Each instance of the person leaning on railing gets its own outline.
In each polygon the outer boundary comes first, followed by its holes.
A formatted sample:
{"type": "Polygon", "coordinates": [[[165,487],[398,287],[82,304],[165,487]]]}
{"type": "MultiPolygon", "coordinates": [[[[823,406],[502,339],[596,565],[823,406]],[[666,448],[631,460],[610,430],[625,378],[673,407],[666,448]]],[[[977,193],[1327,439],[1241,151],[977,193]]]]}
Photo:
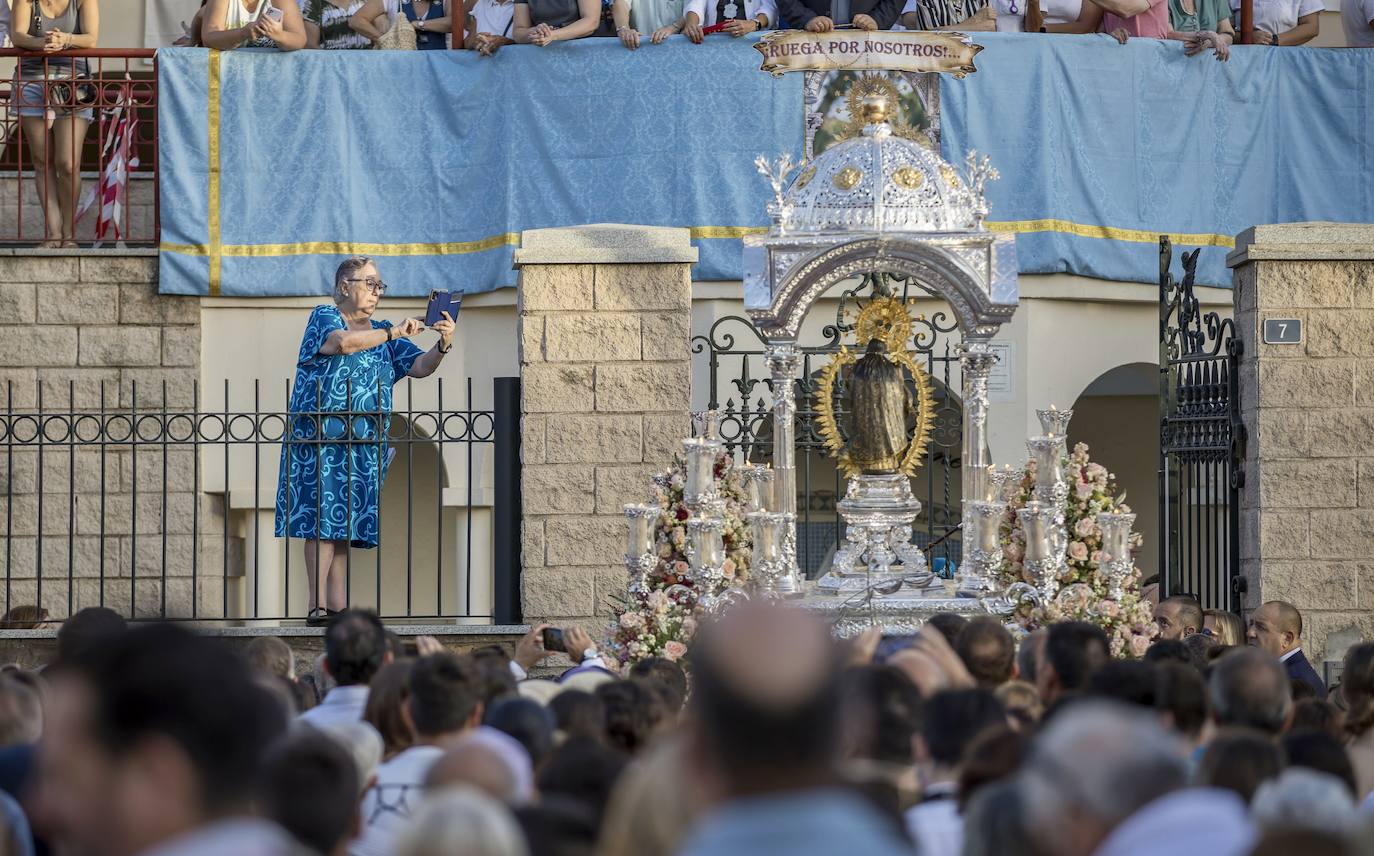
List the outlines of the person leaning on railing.
{"type": "MultiPolygon", "coordinates": [[[[1249,44],[1275,46],[1294,46],[1303,45],[1319,35],[1319,17],[1325,7],[1322,0],[1253,0],[1253,28],[1250,34],[1249,44]]],[[[1241,5],[1241,0],[1231,0],[1230,6],[1233,13],[1238,13],[1241,5]]]]}
{"type": "Polygon", "coordinates": [[[71,49],[90,49],[97,45],[99,29],[99,0],[14,0],[12,40],[17,48],[44,53],[44,57],[21,57],[15,99],[27,148],[37,176],[45,223],[45,240],[39,245],[44,248],[75,247],[75,210],[81,187],[80,164],[82,145],[92,118],[96,93],[86,59],[53,55],[71,49]]]}
{"type": "Polygon", "coordinates": [[[447,49],[446,35],[451,31],[452,20],[444,0],[406,0],[402,3],[395,0],[367,0],[349,20],[350,27],[370,40],[376,47],[389,28],[399,26],[403,20],[415,29],[417,51],[447,49]]]}
{"type": "MultiPolygon", "coordinates": [[[[350,50],[373,49],[373,44],[369,36],[353,28],[350,23],[364,8],[364,0],[304,0],[302,9],[307,37],[307,47],[312,49],[335,50],[350,50]]],[[[373,30],[379,29],[374,23],[373,30]]]]}
{"type": "Polygon", "coordinates": [[[372,318],[386,287],[371,259],[355,255],[338,267],[333,288],[334,303],[318,306],[311,313],[302,341],[289,407],[293,422],[282,451],[275,519],[276,536],[304,539],[309,625],[323,624],[347,606],[346,579],[349,547],[375,548],[379,541],[379,497],[390,453],[386,441],[392,403],[392,386],[404,377],[423,378],[433,374],[452,345],[455,323],[448,313],[432,327],[440,340],[427,352],[408,341],[426,329],[420,318],[407,318],[395,325],[372,318]]]}
{"type": "Polygon", "coordinates": [[[532,44],[543,47],[557,41],[574,40],[594,35],[600,24],[602,7],[599,0],[517,0],[514,9],[513,41],[522,44],[532,44]]]}
{"type": "Polygon", "coordinates": [[[776,23],[779,12],[776,0],[688,0],[684,15],[684,33],[692,43],[699,44],[703,41],[704,29],[720,23],[726,24],[724,31],[735,37],[768,29],[776,23]]]}
{"type": "Polygon", "coordinates": [[[1230,10],[1225,0],[1169,0],[1170,39],[1185,41],[1185,55],[1195,55],[1211,47],[1217,60],[1222,61],[1229,59],[1229,49],[1236,39],[1230,16],[1230,10]]]}
{"type": "Polygon", "coordinates": [[[465,8],[468,18],[466,49],[475,50],[481,55],[490,56],[502,46],[515,43],[512,37],[514,6],[513,0],[466,0],[465,8]]]}
{"type": "Polygon", "coordinates": [[[682,32],[686,25],[685,15],[679,16],[677,11],[681,5],[680,0],[614,0],[612,7],[612,16],[617,36],[626,48],[633,50],[640,46],[641,33],[649,31],[652,44],[660,44],[669,36],[682,32]]]}
{"type": "Polygon", "coordinates": [[[283,51],[293,51],[306,47],[306,32],[301,13],[294,0],[209,0],[203,11],[200,33],[201,41],[205,47],[221,50],[228,50],[243,47],[277,49],[283,51]],[[270,7],[280,11],[280,20],[266,11],[270,7]]]}

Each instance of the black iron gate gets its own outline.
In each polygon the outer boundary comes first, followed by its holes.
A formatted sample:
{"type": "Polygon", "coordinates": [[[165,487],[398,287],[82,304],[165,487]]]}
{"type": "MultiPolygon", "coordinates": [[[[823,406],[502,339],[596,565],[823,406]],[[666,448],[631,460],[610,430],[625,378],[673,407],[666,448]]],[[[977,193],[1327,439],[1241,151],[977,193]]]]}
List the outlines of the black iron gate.
{"type": "Polygon", "coordinates": [[[1239,494],[1243,483],[1245,432],[1240,416],[1238,365],[1244,344],[1236,335],[1233,321],[1214,312],[1203,313],[1193,291],[1198,249],[1182,255],[1184,278],[1178,282],[1171,273],[1172,247],[1167,236],[1160,239],[1160,532],[1160,575],[1163,595],[1191,593],[1207,608],[1235,610],[1240,602],[1239,494]]]}
{"type": "MultiPolygon", "coordinates": [[[[875,294],[909,299],[928,295],[903,274],[866,274],[859,285],[842,293],[834,323],[823,327],[820,344],[802,346],[801,376],[795,379],[798,540],[798,563],[808,576],[816,577],[843,537],[836,513],[836,502],[844,493],[843,477],[829,460],[817,419],[817,375],[853,329],[849,319],[875,294]]],[[[935,414],[929,446],[912,485],[923,507],[913,535],[913,542],[928,549],[927,557],[959,563],[961,546],[956,532],[961,520],[960,472],[962,408],[956,392],[957,338],[949,336],[957,330],[957,323],[945,309],[916,317],[909,347],[932,380],[935,414]]],[[[745,316],[725,316],[715,321],[707,333],[693,338],[693,354],[705,354],[708,386],[707,407],[720,412],[720,435],[730,453],[758,463],[772,461],[772,382],[764,357],[763,337],[745,316]]],[[[836,399],[837,415],[843,412],[842,395],[836,399]]]]}

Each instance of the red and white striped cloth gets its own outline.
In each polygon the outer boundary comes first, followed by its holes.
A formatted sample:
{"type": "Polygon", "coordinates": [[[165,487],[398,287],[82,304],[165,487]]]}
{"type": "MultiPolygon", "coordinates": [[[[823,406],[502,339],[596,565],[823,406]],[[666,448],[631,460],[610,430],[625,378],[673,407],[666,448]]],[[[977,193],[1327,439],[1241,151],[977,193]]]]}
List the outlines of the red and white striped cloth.
{"type": "Polygon", "coordinates": [[[121,224],[125,206],[130,172],[140,164],[137,155],[131,151],[138,119],[130,94],[130,89],[126,83],[119,104],[106,111],[103,123],[107,130],[102,145],[102,160],[105,164],[96,188],[85,190],[76,215],[78,221],[99,201],[95,233],[98,246],[111,237],[117,242],[122,239],[121,224]]]}

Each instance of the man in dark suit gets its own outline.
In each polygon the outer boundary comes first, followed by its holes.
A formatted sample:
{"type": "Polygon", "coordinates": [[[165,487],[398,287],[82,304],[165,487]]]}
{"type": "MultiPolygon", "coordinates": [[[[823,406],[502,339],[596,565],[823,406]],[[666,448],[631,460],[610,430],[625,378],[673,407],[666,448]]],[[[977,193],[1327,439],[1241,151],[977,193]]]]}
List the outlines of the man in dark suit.
{"type": "Polygon", "coordinates": [[[1302,619],[1297,607],[1282,601],[1269,601],[1252,614],[1247,635],[1249,645],[1259,648],[1279,658],[1289,677],[1308,684],[1314,688],[1319,698],[1326,699],[1328,689],[1301,650],[1302,619]]]}
{"type": "Polygon", "coordinates": [[[830,32],[835,26],[852,24],[855,28],[865,30],[890,29],[897,20],[904,5],[904,0],[778,0],[778,8],[781,17],[788,27],[817,33],[830,32]]]}

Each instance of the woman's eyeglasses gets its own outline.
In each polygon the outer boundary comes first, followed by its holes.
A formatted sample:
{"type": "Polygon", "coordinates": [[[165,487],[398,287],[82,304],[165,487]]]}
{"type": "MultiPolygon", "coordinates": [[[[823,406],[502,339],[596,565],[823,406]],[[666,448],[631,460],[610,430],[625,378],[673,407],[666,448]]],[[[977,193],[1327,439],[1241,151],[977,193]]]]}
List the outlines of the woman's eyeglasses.
{"type": "Polygon", "coordinates": [[[387,286],[381,279],[374,277],[368,277],[366,278],[349,278],[345,280],[348,282],[362,282],[375,294],[381,295],[386,291],[387,286]]]}

